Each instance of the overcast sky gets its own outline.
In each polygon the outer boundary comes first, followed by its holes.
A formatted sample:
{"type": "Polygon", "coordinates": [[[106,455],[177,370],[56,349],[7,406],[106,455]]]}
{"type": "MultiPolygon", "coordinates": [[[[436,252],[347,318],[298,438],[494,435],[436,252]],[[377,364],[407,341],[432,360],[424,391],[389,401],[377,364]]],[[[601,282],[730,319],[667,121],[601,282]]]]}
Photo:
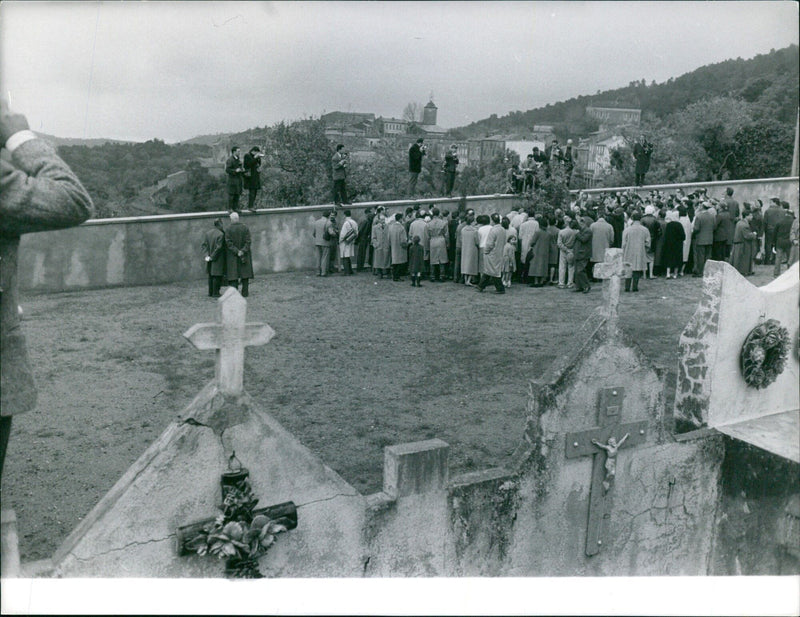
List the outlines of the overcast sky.
{"type": "Polygon", "coordinates": [[[633,80],[662,81],[710,63],[738,57],[747,58],[798,42],[798,5],[794,2],[309,2],[22,2],[0,1],[0,84],[13,109],[26,114],[33,129],[63,137],[101,137],[142,141],[156,137],[172,142],[207,133],[238,131],[337,110],[369,112],[399,118],[407,102],[426,103],[431,92],[439,109],[438,124],[448,128],[516,110],[522,111],[602,89],[624,86],[633,80]]]}

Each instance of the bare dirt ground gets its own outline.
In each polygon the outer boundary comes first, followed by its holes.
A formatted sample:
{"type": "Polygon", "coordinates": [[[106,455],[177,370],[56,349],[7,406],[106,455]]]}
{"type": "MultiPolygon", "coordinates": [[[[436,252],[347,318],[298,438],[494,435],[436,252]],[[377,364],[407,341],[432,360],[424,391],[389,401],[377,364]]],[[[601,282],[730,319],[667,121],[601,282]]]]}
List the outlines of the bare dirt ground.
{"type": "MultiPolygon", "coordinates": [[[[504,297],[449,283],[426,283],[419,289],[368,274],[324,279],[302,272],[257,277],[252,285],[247,320],[268,322],[278,333],[268,345],[246,350],[245,389],[317,455],[365,495],[381,489],[383,446],[437,437],[449,442],[451,467],[455,473],[501,465],[522,437],[528,381],[543,373],[592,310],[602,302],[599,284],[588,295],[552,288],[535,289],[514,285],[504,297]]],[[[38,409],[14,418],[2,486],[2,506],[17,511],[22,560],[47,558],[80,521],[213,376],[213,353],[196,351],[180,336],[191,324],[215,320],[215,302],[207,296],[204,280],[157,286],[23,296],[26,332],[40,392],[38,409]]],[[[620,322],[656,364],[674,369],[679,335],[700,299],[701,279],[642,281],[639,294],[621,294],[620,322]]],[[[751,281],[760,286],[771,279],[768,267],[760,267],[751,281]]]]}

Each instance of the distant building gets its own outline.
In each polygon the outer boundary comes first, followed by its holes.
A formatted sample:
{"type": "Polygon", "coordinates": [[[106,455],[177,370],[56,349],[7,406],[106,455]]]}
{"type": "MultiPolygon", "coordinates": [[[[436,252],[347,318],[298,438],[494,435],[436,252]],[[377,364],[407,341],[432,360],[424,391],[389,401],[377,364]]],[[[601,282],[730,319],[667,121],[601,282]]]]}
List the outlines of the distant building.
{"type": "Polygon", "coordinates": [[[592,188],[597,186],[605,171],[610,168],[610,154],[612,149],[617,148],[625,143],[625,137],[612,131],[601,131],[580,142],[577,148],[577,162],[574,169],[574,176],[582,183],[585,188],[592,188]]]}
{"type": "Polygon", "coordinates": [[[586,111],[587,115],[598,120],[602,126],[607,128],[624,125],[639,125],[641,118],[641,109],[634,108],[587,106],[586,111]]]}
{"type": "Polygon", "coordinates": [[[357,137],[365,137],[373,131],[373,126],[375,122],[375,114],[373,113],[335,111],[321,115],[320,119],[325,125],[325,135],[330,138],[357,137]]]}
{"type": "Polygon", "coordinates": [[[408,130],[409,122],[403,119],[378,117],[375,122],[375,126],[378,133],[383,136],[394,135],[404,135],[408,130]]]}

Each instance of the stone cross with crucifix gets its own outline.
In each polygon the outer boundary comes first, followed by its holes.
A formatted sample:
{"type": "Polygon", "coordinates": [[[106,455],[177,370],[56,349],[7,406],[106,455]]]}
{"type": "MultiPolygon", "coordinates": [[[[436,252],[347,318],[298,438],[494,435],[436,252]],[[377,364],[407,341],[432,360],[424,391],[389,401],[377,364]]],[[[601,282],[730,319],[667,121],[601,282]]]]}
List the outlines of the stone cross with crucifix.
{"type": "Polygon", "coordinates": [[[623,263],[622,248],[606,248],[604,257],[604,261],[594,265],[593,273],[595,278],[604,280],[603,287],[604,310],[610,326],[616,326],[617,312],[621,283],[621,279],[630,277],[632,273],[630,263],[623,263]]]}
{"type": "Polygon", "coordinates": [[[609,509],[616,473],[618,450],[645,442],[648,421],[642,421],[622,424],[620,417],[624,395],[624,388],[607,388],[600,391],[600,403],[598,411],[598,427],[586,431],[570,433],[566,435],[566,455],[567,459],[594,455],[589,500],[589,516],[585,554],[591,556],[599,552],[603,542],[603,530],[606,520],[610,516],[609,509]]]}
{"type": "Polygon", "coordinates": [[[215,378],[220,392],[227,395],[240,395],[243,391],[244,350],[246,346],[257,346],[267,344],[276,333],[269,325],[261,323],[245,323],[247,301],[232,287],[228,287],[218,301],[219,323],[199,323],[188,329],[183,336],[199,350],[216,349],[215,378]]]}

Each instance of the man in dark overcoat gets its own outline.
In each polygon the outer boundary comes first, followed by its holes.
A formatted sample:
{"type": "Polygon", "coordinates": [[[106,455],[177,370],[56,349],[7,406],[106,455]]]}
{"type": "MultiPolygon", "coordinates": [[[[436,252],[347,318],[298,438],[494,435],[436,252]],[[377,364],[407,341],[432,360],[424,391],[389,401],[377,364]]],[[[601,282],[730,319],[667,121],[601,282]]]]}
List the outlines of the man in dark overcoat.
{"type": "Polygon", "coordinates": [[[374,214],[371,208],[366,208],[363,215],[358,224],[357,251],[357,265],[356,270],[360,272],[364,269],[366,263],[372,264],[372,256],[370,256],[372,223],[374,218],[374,214]]]}
{"type": "Polygon", "coordinates": [[[248,210],[254,211],[254,206],[257,194],[261,187],[260,169],[261,161],[263,156],[258,146],[254,146],[244,157],[243,162],[243,185],[248,191],[248,210]]]}
{"type": "Polygon", "coordinates": [[[416,189],[418,178],[421,172],[422,160],[423,157],[426,153],[426,147],[423,145],[424,139],[420,137],[409,149],[409,172],[408,195],[412,197],[416,189]]]}
{"type": "Polygon", "coordinates": [[[701,206],[702,209],[697,212],[693,224],[693,242],[694,270],[693,277],[702,277],[704,269],[705,263],[710,256],[713,244],[716,215],[708,202],[703,202],[701,206]]]}
{"type": "Polygon", "coordinates": [[[220,289],[225,271],[225,258],[226,250],[224,233],[222,219],[218,218],[214,220],[213,227],[205,232],[202,244],[202,249],[208,275],[208,295],[211,297],[220,297],[220,289]]]}
{"type": "Polygon", "coordinates": [[[634,144],[633,150],[633,154],[635,161],[635,186],[642,186],[644,183],[645,174],[649,171],[650,161],[653,149],[653,145],[647,141],[644,135],[641,135],[639,141],[634,144]]]}
{"type": "Polygon", "coordinates": [[[91,216],[93,209],[91,198],[75,175],[49,144],[30,131],[25,116],[11,112],[4,101],[0,100],[0,147],[4,151],[0,163],[0,477],[10,434],[12,416],[35,409],[37,395],[20,317],[17,271],[18,250],[21,234],[71,227],[79,224],[91,216]]]}
{"type": "Polygon", "coordinates": [[[249,294],[249,279],[253,278],[253,271],[251,249],[251,235],[249,229],[244,223],[240,222],[238,213],[232,212],[230,216],[230,224],[225,231],[226,253],[226,277],[230,286],[238,289],[240,279],[242,283],[241,295],[246,298],[249,294]]]}
{"type": "Polygon", "coordinates": [[[229,198],[228,209],[232,212],[238,212],[240,197],[243,191],[243,177],[244,169],[241,161],[239,157],[240,151],[239,146],[234,146],[231,150],[231,154],[226,161],[225,170],[227,177],[227,189],[229,198]]]}

